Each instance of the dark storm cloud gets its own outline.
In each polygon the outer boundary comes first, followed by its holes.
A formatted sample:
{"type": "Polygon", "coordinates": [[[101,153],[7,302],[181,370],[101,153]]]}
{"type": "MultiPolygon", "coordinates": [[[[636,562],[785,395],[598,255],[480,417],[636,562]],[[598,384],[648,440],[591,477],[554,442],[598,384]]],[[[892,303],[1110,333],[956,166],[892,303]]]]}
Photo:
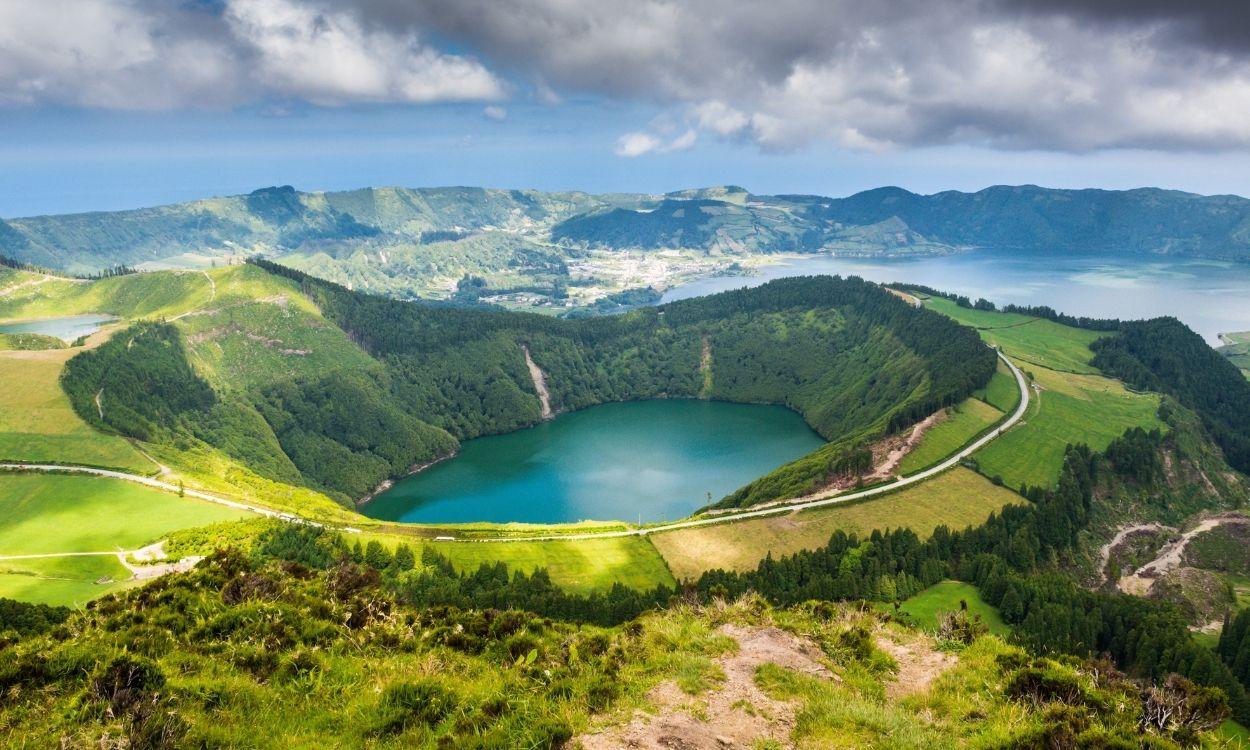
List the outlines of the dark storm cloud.
{"type": "Polygon", "coordinates": [[[1005,11],[1044,15],[1061,14],[1094,22],[1115,24],[1123,26],[1160,25],[1162,34],[1184,44],[1239,53],[1250,51],[1250,4],[1237,0],[1002,0],[1000,5],[1005,11]]]}

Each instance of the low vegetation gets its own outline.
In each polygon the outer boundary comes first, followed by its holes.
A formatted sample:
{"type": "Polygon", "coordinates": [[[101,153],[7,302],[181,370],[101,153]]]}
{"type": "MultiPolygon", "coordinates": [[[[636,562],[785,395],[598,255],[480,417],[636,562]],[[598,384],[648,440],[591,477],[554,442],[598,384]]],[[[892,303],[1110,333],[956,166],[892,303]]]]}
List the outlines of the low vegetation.
{"type": "Polygon", "coordinates": [[[1022,498],[965,468],[955,468],[930,480],[866,502],[837,505],[756,519],[682,529],[651,535],[651,540],[678,579],[694,579],[709,569],[745,570],[753,568],[768,555],[776,557],[823,546],[836,531],[866,536],[877,530],[908,528],[925,538],[938,526],[959,527],[980,525],[991,514],[1009,504],[1023,502],[1022,498]]]}
{"type": "Polygon", "coordinates": [[[1004,418],[1005,414],[998,409],[976,398],[970,398],[953,407],[948,408],[938,423],[926,430],[919,444],[905,455],[898,468],[900,475],[912,474],[933,465],[952,455],[1004,418]]]}

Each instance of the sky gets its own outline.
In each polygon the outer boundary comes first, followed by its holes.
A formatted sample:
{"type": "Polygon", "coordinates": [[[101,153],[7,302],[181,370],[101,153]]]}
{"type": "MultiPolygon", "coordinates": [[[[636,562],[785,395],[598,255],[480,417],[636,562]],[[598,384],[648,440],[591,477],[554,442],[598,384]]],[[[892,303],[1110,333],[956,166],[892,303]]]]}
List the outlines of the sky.
{"type": "Polygon", "coordinates": [[[1057,187],[1166,187],[1205,193],[1250,194],[1250,16],[1242,2],[1198,0],[900,0],[882,4],[850,0],[630,0],[0,0],[0,217],[138,207],[289,184],[308,191],[375,186],[475,185],[601,192],[662,192],[697,186],[735,183],[755,192],[842,194],[894,184],[922,193],[1028,183],[1057,187]]]}

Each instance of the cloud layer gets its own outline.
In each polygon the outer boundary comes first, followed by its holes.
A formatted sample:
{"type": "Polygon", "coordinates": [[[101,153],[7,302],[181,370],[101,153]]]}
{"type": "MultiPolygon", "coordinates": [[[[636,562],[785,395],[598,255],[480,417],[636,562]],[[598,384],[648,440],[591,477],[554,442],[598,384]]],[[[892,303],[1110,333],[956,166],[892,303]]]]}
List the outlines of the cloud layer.
{"type": "Polygon", "coordinates": [[[957,143],[1016,149],[1035,148],[1078,151],[1128,147],[1174,150],[1250,148],[1250,16],[1233,3],[1204,0],[905,0],[883,4],[848,0],[776,0],[766,3],[713,0],[344,0],[233,0],[181,6],[161,0],[42,0],[38,3],[0,2],[0,104],[142,107],[225,106],[264,98],[292,98],[325,105],[377,102],[493,101],[523,95],[557,106],[563,97],[587,95],[656,104],[667,113],[651,128],[622,135],[615,150],[624,157],[681,150],[701,138],[741,139],[771,150],[793,150],[818,141],[869,151],[957,143]]]}

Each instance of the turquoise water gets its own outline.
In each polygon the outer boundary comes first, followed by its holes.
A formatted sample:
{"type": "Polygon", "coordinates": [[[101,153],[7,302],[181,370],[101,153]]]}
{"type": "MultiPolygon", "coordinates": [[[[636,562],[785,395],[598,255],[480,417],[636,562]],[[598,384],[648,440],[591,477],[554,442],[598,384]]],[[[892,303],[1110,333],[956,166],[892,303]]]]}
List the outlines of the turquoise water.
{"type": "Polygon", "coordinates": [[[402,481],[361,508],[366,515],[381,519],[429,523],[484,521],[551,523],[590,520],[660,521],[683,517],[782,464],[811,452],[823,442],[796,413],[782,407],[685,400],[657,400],[603,405],[560,416],[549,422],[508,434],[465,441],[459,455],[402,481]]]}
{"type": "Polygon", "coordinates": [[[94,314],[79,315],[35,320],[4,324],[0,324],[0,333],[32,333],[57,337],[67,342],[72,342],[82,336],[91,334],[100,329],[104,324],[116,320],[113,316],[94,314]]]}
{"type": "Polygon", "coordinates": [[[1219,345],[1217,334],[1250,330],[1250,264],[1155,256],[1115,257],[1005,254],[986,250],[945,256],[889,259],[838,257],[817,255],[763,267],[758,275],[747,277],[719,277],[699,280],[670,289],[663,297],[664,302],[762,283],[778,277],[812,274],[856,275],[874,282],[911,282],[970,296],[987,298],[998,304],[1047,305],[1067,314],[1109,318],[1134,319],[1170,315],[1179,318],[1213,345],[1219,345]]]}

